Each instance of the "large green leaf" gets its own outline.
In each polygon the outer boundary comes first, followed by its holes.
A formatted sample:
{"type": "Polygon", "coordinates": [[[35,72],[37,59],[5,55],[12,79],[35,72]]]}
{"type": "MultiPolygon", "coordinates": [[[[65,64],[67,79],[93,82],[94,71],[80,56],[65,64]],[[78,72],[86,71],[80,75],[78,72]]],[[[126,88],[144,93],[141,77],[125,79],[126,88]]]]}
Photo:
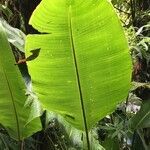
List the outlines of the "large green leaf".
{"type": "MultiPolygon", "coordinates": [[[[31,111],[29,105],[28,107],[24,107],[25,102],[27,98],[25,95],[25,85],[21,77],[21,75],[19,71],[17,66],[15,64],[15,60],[11,51],[11,49],[9,43],[8,43],[6,35],[1,23],[0,24],[0,122],[7,130],[12,138],[20,140],[32,134],[41,129],[40,121],[39,117],[33,121],[31,121],[35,116],[33,113],[34,107],[31,111]],[[33,114],[30,114],[30,110],[32,113],[33,114]],[[30,124],[28,119],[30,119],[30,124]]],[[[31,106],[36,107],[36,103],[32,102],[31,106]]]]}
{"type": "Polygon", "coordinates": [[[119,20],[111,4],[106,0],[43,0],[36,9],[31,18],[30,23],[35,29],[44,34],[32,35],[28,35],[26,45],[26,52],[28,63],[29,71],[32,77],[33,87],[34,90],[40,99],[43,106],[47,109],[61,114],[69,122],[77,128],[82,130],[89,129],[99,120],[114,110],[117,104],[126,98],[130,85],[131,64],[128,52],[128,45],[119,20]]]}

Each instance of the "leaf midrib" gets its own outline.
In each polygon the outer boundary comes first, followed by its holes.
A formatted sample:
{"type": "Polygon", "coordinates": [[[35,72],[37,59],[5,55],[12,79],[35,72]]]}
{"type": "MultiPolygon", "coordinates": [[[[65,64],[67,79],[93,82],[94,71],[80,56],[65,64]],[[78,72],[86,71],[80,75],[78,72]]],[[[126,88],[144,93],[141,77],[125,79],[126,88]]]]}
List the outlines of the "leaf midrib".
{"type": "Polygon", "coordinates": [[[72,17],[71,4],[69,7],[68,13],[69,29],[70,42],[72,50],[73,57],[75,69],[77,82],[79,93],[82,110],[82,113],[84,122],[86,137],[88,150],[90,150],[90,145],[88,133],[88,129],[86,115],[85,109],[83,96],[81,84],[79,71],[78,69],[78,65],[77,60],[75,47],[73,35],[72,22],[72,17]]]}

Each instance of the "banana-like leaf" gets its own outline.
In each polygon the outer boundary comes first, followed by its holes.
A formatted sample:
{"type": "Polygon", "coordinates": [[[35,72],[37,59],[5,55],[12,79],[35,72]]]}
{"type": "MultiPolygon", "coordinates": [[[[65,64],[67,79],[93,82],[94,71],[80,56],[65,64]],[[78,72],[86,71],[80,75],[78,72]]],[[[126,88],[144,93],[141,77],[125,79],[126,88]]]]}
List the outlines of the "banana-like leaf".
{"type": "MultiPolygon", "coordinates": [[[[26,137],[31,135],[37,131],[41,130],[40,120],[41,119],[37,118],[33,121],[31,121],[34,117],[33,114],[30,114],[30,111],[33,112],[33,108],[29,107],[29,106],[25,107],[24,105],[27,98],[25,95],[25,86],[18,68],[15,64],[15,60],[12,53],[9,43],[8,43],[5,31],[1,23],[0,25],[0,122],[7,130],[10,136],[15,139],[20,140],[26,137]],[[30,124],[28,118],[31,120],[30,124]],[[29,116],[29,114],[30,115],[30,119],[29,116]],[[32,115],[32,119],[31,118],[32,115]]],[[[31,106],[36,107],[34,101],[31,105],[31,106]]]]}
{"type": "Polygon", "coordinates": [[[130,87],[131,65],[127,42],[119,20],[111,4],[106,0],[43,0],[34,12],[30,20],[30,24],[42,34],[35,35],[28,35],[26,43],[26,53],[30,75],[32,76],[33,88],[40,99],[42,104],[47,109],[59,113],[69,122],[75,127],[81,130],[89,130],[99,120],[114,110],[117,104],[126,98],[130,87]]]}

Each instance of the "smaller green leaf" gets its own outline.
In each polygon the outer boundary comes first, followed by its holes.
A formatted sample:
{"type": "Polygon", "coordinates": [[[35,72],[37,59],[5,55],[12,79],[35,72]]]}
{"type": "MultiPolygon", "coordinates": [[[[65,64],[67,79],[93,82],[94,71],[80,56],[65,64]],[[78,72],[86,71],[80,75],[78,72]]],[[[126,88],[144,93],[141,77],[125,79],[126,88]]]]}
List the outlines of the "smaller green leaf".
{"type": "Polygon", "coordinates": [[[29,104],[31,105],[25,105],[25,101],[26,103],[27,96],[25,96],[25,85],[21,76],[21,74],[19,71],[18,66],[15,65],[15,60],[11,50],[11,48],[8,42],[5,30],[0,21],[0,74],[0,124],[2,124],[6,129],[8,133],[12,138],[17,140],[21,140],[27,137],[40,130],[41,128],[40,120],[38,116],[40,115],[37,110],[37,108],[38,104],[34,101],[29,104]],[[38,113],[35,113],[35,109],[36,111],[38,113]]]}

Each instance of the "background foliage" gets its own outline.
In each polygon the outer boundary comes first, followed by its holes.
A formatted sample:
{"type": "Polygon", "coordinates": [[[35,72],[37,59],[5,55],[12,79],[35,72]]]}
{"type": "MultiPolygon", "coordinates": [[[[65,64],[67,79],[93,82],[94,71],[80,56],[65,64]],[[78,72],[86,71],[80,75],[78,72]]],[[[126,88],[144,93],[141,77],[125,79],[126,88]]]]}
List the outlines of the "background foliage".
{"type": "MultiPolygon", "coordinates": [[[[99,142],[107,150],[115,150],[119,149],[124,150],[146,150],[150,149],[150,112],[149,108],[150,102],[150,84],[149,86],[150,78],[150,21],[150,0],[112,0],[113,5],[116,9],[116,11],[120,17],[128,38],[131,54],[133,62],[133,68],[132,79],[133,87],[130,92],[127,101],[118,106],[118,108],[110,115],[99,121],[96,127],[92,131],[92,135],[96,138],[94,138],[96,146],[99,142]]],[[[16,140],[10,138],[6,131],[4,127],[1,127],[0,132],[0,149],[10,149],[14,150],[18,149],[18,146],[23,149],[32,150],[36,149],[37,150],[43,149],[46,150],[65,149],[69,149],[79,148],[82,142],[82,135],[77,131],[69,126],[61,117],[51,113],[45,111],[41,118],[43,130],[24,140],[20,142],[14,141],[16,140]]],[[[10,25],[14,27],[22,30],[25,34],[32,33],[38,33],[38,31],[34,30],[28,23],[31,14],[37,5],[41,0],[29,0],[24,1],[18,0],[2,0],[0,4],[0,14],[10,25]]],[[[11,42],[11,38],[8,37],[9,41],[12,45],[13,52],[15,56],[17,63],[20,59],[24,59],[24,53],[22,48],[21,52],[14,42],[11,42]]],[[[28,74],[27,68],[25,63],[18,64],[18,66],[23,76],[26,80],[26,84],[30,90],[30,77],[28,74]]],[[[15,30],[11,29],[12,33],[8,32],[8,35],[14,35],[15,30]]],[[[10,27],[6,30],[6,32],[10,30],[10,27]]],[[[19,41],[22,46],[21,41],[22,37],[19,41]]]]}

